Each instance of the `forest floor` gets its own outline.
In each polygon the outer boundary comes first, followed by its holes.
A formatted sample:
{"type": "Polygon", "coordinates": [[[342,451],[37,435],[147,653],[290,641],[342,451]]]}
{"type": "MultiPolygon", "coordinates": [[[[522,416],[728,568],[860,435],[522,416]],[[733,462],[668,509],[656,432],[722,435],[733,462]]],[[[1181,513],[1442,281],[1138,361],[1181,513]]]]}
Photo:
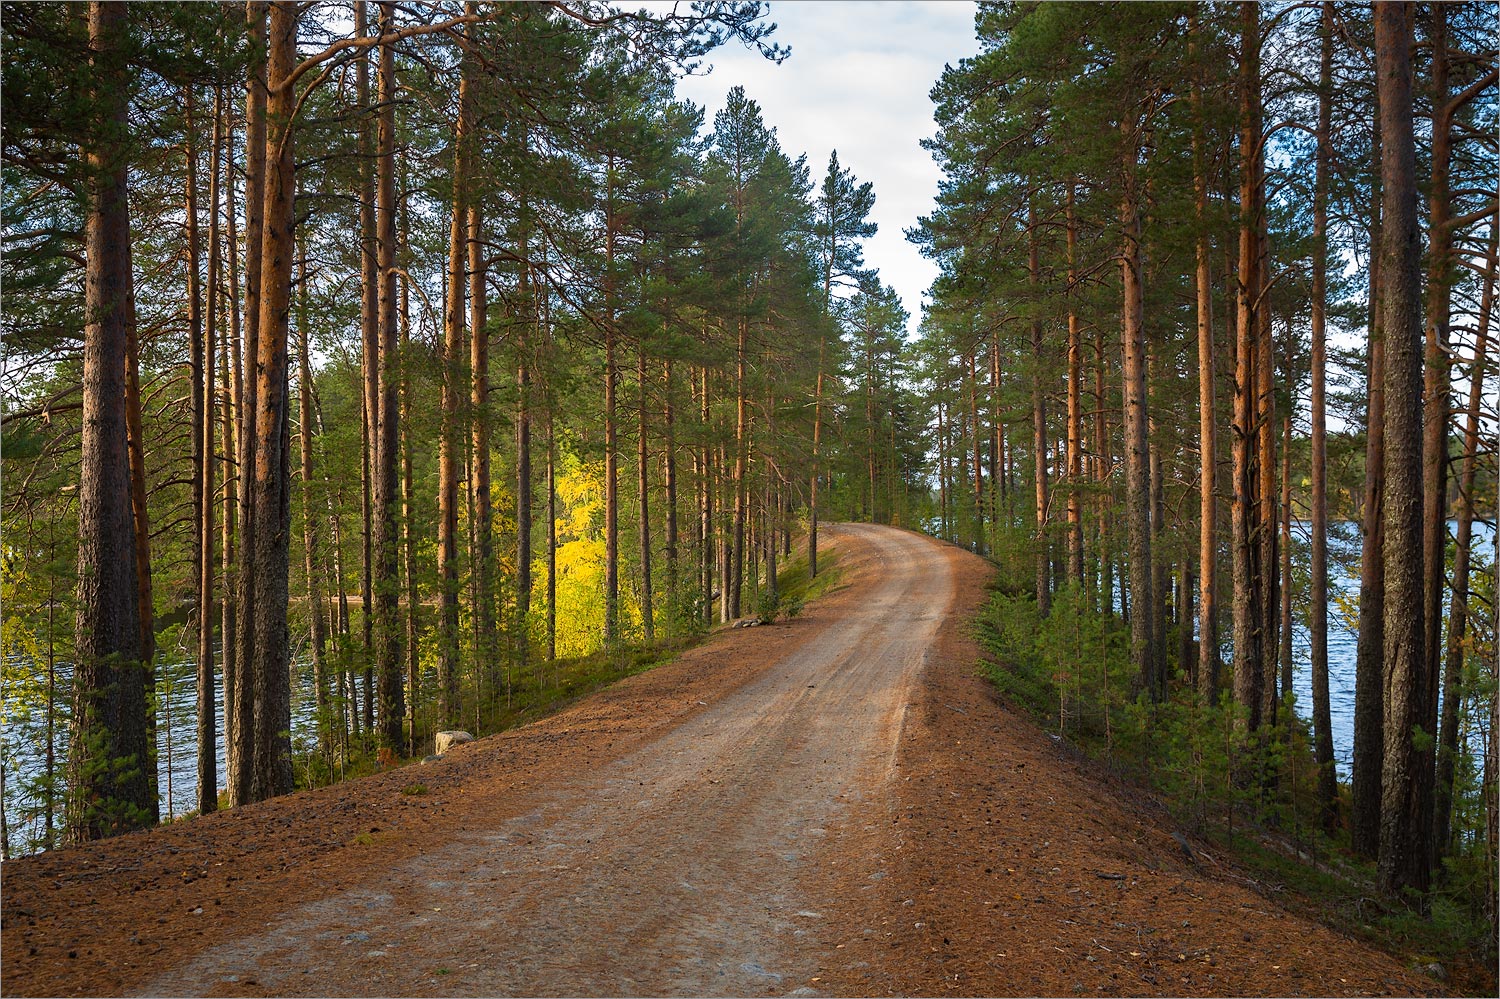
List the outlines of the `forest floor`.
{"type": "Polygon", "coordinates": [[[985,598],[990,567],[965,551],[896,529],[845,525],[824,535],[839,549],[843,585],[787,623],[726,631],[656,670],[629,678],[543,721],[451,750],[443,759],[109,841],[4,863],[1,992],[7,995],[1210,995],[1429,995],[1440,987],[1384,953],[1289,912],[1230,862],[1182,835],[1156,800],[1100,770],[1003,705],[974,669],[979,654],[966,625],[985,598]]]}

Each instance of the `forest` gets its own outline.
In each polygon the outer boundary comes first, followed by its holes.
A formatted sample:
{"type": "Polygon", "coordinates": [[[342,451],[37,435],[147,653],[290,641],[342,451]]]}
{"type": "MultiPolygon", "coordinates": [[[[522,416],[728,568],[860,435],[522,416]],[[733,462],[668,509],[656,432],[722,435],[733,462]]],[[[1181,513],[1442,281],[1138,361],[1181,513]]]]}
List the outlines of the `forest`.
{"type": "Polygon", "coordinates": [[[926,531],[993,560],[996,593],[979,627],[996,656],[996,685],[1127,769],[1138,766],[1204,822],[1252,821],[1376,863],[1381,890],[1422,900],[1438,892],[1493,921],[1497,864],[1497,359],[1491,347],[1500,177],[1494,3],[979,3],[976,56],[955,58],[931,90],[936,126],[926,145],[944,176],[934,209],[906,232],[941,269],[918,318],[863,257],[876,191],[834,154],[824,168],[782,144],[752,95],[736,87],[712,121],[674,88],[727,44],[786,59],[767,4],[738,0],[631,11],[601,1],[109,4],[4,3],[3,256],[3,846],[7,858],[259,801],[424,756],[439,729],[497,730],[573,676],[669,653],[721,624],[797,614],[787,569],[818,577],[820,523],[864,520],[926,531]],[[1331,634],[1355,635],[1351,744],[1336,746],[1330,692],[1331,634]],[[174,707],[190,714],[189,808],[172,804],[174,707]]]}
{"type": "Polygon", "coordinates": [[[1178,791],[1211,807],[1236,796],[1271,825],[1295,825],[1297,809],[1377,867],[1385,892],[1425,894],[1438,879],[1493,914],[1497,833],[1495,640],[1496,362],[1488,343],[1494,303],[1497,186],[1495,8],[1487,4],[982,5],[976,23],[982,54],[949,69],[933,88],[938,132],[928,144],[946,171],[936,210],[911,233],[942,265],[916,355],[936,423],[940,529],[993,554],[1026,608],[1000,607],[994,625],[1000,650],[1035,670],[1059,712],[1071,696],[1081,726],[1137,699],[1151,706],[1136,724],[1144,755],[1178,791]],[[1330,622],[1357,633],[1351,781],[1338,786],[1329,688],[1330,622]],[[1297,669],[1310,674],[1311,726],[1300,729],[1288,705],[1297,669]],[[1216,761],[1203,745],[1227,727],[1237,733],[1216,761]],[[1353,587],[1330,585],[1336,559],[1353,587]]]}

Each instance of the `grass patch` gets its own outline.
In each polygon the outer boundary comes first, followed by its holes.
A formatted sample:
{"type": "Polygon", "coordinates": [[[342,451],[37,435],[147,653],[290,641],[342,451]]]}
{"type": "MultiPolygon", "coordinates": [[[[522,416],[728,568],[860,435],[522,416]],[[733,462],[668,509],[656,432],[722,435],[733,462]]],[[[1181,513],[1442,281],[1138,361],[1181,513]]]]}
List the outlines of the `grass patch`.
{"type": "Polygon", "coordinates": [[[565,709],[580,699],[622,680],[669,663],[682,652],[699,644],[704,634],[691,634],[659,640],[651,645],[625,645],[604,649],[584,657],[536,663],[529,676],[513,676],[508,697],[503,689],[489,703],[482,719],[484,734],[491,734],[524,725],[565,709]]]}
{"type": "Polygon", "coordinates": [[[837,589],[841,584],[841,571],[837,550],[820,552],[819,571],[816,577],[811,577],[805,546],[801,546],[779,569],[777,576],[778,603],[770,615],[762,614],[764,620],[790,619],[798,616],[807,604],[837,589]]]}

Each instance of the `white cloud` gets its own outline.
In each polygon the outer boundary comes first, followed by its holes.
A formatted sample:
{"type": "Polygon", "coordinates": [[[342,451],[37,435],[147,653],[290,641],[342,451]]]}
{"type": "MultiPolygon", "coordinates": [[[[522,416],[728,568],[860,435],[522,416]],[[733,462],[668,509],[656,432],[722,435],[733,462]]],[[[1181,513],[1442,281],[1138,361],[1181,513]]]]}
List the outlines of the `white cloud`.
{"type": "Polygon", "coordinates": [[[938,272],[905,238],[904,230],[930,211],[941,174],[919,142],[935,131],[928,93],[946,65],[974,53],[973,3],[912,0],[905,2],[773,2],[770,19],[779,25],[773,39],[792,48],[792,55],[778,67],[734,43],[711,54],[712,73],[679,82],[678,95],[706,107],[709,125],[729,89],[738,84],[761,105],[767,125],[775,128],[783,148],[791,157],[806,152],[813,181],[820,182],[832,150],[837,149],[841,163],[860,180],[873,182],[877,202],[872,215],[880,232],[865,245],[866,264],[880,268],[882,278],[898,291],[915,324],[920,316],[922,295],[938,272]]]}

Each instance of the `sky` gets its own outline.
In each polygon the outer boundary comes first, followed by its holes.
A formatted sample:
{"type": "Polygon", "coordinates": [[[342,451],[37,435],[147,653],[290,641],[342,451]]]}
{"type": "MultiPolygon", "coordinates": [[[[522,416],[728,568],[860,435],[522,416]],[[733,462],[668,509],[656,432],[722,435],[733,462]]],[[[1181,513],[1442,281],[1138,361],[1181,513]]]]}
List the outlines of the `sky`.
{"type": "Polygon", "coordinates": [[[897,290],[910,316],[909,333],[915,334],[924,295],[938,271],[903,234],[932,209],[941,173],[920,142],[935,132],[929,91],[945,67],[977,51],[973,28],[974,5],[966,0],[838,0],[782,0],[770,3],[770,20],[778,25],[771,39],[791,49],[791,55],[778,66],[735,41],[714,51],[705,59],[713,71],[678,81],[678,96],[705,107],[708,129],[731,87],[740,84],[761,107],[765,125],[775,128],[783,151],[793,157],[806,152],[811,179],[820,185],[832,150],[837,150],[841,165],[861,181],[872,181],[876,200],[871,217],[880,229],[865,245],[865,264],[879,269],[882,280],[897,290]]]}

